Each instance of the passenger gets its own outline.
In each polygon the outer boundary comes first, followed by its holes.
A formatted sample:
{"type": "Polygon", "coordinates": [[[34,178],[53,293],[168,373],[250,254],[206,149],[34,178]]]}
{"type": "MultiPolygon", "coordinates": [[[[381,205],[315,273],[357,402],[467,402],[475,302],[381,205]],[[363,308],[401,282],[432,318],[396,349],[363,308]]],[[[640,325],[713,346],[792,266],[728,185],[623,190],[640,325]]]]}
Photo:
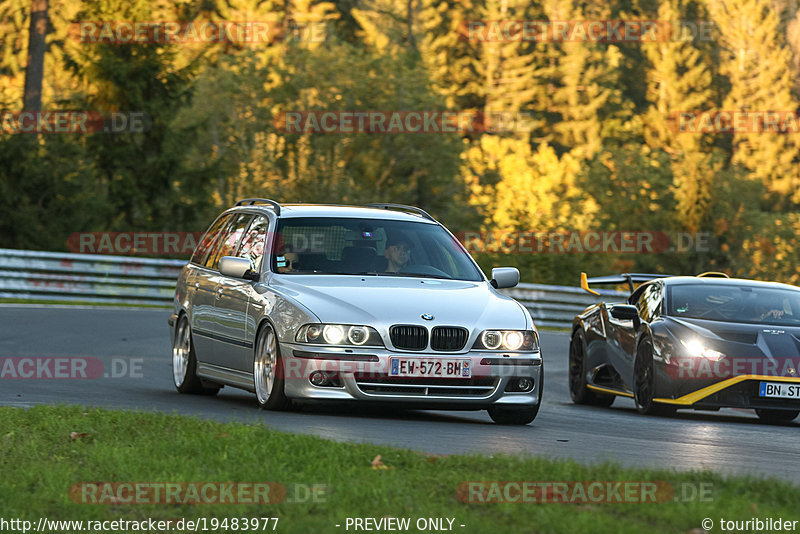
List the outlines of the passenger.
{"type": "Polygon", "coordinates": [[[298,270],[298,255],[296,252],[286,251],[277,257],[277,273],[285,273],[294,272],[298,270]]]}

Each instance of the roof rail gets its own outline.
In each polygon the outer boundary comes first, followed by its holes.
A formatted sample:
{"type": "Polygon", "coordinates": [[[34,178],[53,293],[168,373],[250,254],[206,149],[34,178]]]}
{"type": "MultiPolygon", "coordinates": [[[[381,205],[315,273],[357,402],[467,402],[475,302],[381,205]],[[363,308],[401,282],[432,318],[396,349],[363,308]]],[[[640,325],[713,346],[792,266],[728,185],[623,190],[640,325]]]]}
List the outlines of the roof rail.
{"type": "Polygon", "coordinates": [[[436,222],[436,220],[429,214],[425,211],[417,207],[406,205],[401,204],[385,203],[371,203],[366,205],[366,207],[390,210],[405,211],[414,213],[423,217],[429,220],[436,222]]]}
{"type": "Polygon", "coordinates": [[[730,278],[726,273],[722,272],[705,272],[697,275],[698,278],[702,277],[711,278],[730,278]]]}
{"type": "Polygon", "coordinates": [[[280,204],[274,200],[261,198],[248,198],[237,201],[233,207],[242,206],[250,206],[258,204],[266,204],[272,207],[277,215],[280,216],[281,208],[280,204]]]}

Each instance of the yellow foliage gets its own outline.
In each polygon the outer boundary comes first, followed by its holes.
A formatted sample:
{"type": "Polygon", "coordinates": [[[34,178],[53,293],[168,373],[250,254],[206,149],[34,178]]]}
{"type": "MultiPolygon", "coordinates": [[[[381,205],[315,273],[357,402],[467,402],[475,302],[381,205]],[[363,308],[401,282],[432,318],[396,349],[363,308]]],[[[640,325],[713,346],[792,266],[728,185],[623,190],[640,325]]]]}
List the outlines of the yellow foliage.
{"type": "Polygon", "coordinates": [[[463,153],[463,172],[470,194],[470,203],[480,208],[485,215],[484,224],[496,230],[524,229],[549,230],[565,229],[574,230],[586,229],[599,207],[592,197],[583,193],[576,185],[576,179],[580,169],[580,161],[568,153],[559,158],[553,148],[546,144],[540,144],[535,152],[526,140],[484,135],[481,139],[463,153]]]}

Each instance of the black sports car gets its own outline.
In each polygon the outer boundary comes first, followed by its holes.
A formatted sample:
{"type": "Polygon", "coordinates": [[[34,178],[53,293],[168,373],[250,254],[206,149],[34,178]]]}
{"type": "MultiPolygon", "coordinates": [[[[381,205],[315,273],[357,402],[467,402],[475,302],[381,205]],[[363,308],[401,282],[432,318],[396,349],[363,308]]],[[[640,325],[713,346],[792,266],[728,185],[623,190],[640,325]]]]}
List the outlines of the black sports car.
{"type": "Polygon", "coordinates": [[[574,319],[569,356],[569,386],[574,403],[610,406],[616,396],[632,397],[640,413],[669,413],[681,408],[716,410],[723,407],[753,409],[762,421],[779,423],[794,420],[800,412],[800,288],[778,283],[729,278],[722,273],[707,273],[697,276],[673,276],[642,274],[626,274],[588,279],[582,272],[581,286],[597,296],[588,284],[617,284],[627,282],[632,292],[625,303],[592,305],[574,319]],[[644,283],[634,290],[636,282],[644,283]]]}

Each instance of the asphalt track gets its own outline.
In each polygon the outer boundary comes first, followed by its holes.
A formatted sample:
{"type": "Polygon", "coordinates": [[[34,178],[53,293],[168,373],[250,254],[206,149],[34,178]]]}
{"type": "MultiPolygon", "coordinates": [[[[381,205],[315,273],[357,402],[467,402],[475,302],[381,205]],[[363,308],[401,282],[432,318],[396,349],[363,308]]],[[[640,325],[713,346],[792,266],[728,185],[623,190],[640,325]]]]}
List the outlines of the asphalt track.
{"type": "Polygon", "coordinates": [[[165,310],[93,309],[70,307],[0,305],[0,357],[93,357],[103,361],[101,375],[94,379],[0,379],[0,405],[25,407],[37,404],[65,404],[172,412],[227,421],[259,422],[274,429],[312,434],[333,440],[385,444],[439,454],[463,453],[543,455],[554,458],[571,458],[582,462],[615,461],[629,466],[674,468],[679,470],[708,468],[719,472],[781,477],[796,483],[800,478],[798,421],[786,426],[761,425],[750,411],[728,410],[713,413],[686,411],[672,417],[648,417],[637,414],[631,400],[618,398],[612,408],[597,408],[572,405],[566,383],[568,336],[562,332],[541,332],[546,373],[543,405],[534,424],[522,427],[495,426],[485,412],[406,411],[348,406],[304,407],[299,412],[281,413],[258,410],[253,395],[227,387],[216,397],[180,396],[172,386],[169,332],[165,310]]]}

